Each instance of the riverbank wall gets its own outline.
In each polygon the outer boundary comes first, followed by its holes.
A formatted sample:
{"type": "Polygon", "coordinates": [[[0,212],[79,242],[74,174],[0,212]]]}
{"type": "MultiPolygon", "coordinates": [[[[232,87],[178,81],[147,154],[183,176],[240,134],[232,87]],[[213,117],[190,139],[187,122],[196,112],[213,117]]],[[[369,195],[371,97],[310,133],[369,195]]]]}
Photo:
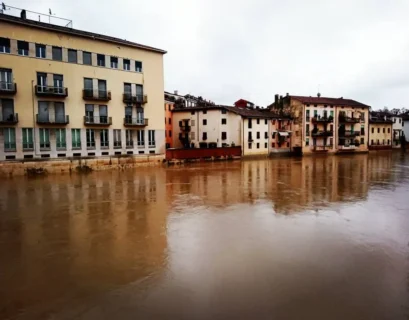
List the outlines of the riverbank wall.
{"type": "Polygon", "coordinates": [[[153,155],[139,156],[123,155],[121,156],[97,157],[67,158],[63,159],[37,159],[9,161],[4,161],[0,162],[0,177],[4,177],[28,175],[40,175],[49,174],[85,172],[108,170],[121,170],[138,167],[149,166],[162,166],[165,158],[164,155],[153,155]]]}

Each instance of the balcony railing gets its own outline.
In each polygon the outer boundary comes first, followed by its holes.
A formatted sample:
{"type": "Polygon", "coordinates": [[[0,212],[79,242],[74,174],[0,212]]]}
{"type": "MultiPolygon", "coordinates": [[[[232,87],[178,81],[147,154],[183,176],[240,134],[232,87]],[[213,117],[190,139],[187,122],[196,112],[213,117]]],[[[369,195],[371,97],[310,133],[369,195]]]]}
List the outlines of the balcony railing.
{"type": "Polygon", "coordinates": [[[345,116],[343,115],[339,115],[339,122],[344,123],[359,123],[361,120],[361,118],[357,118],[345,116]]]}
{"type": "Polygon", "coordinates": [[[182,125],[181,127],[180,125],[180,130],[184,132],[190,132],[191,130],[191,126],[189,125],[182,125]]]}
{"type": "Polygon", "coordinates": [[[333,136],[333,131],[319,131],[315,132],[312,132],[312,137],[328,137],[333,136]]]}
{"type": "Polygon", "coordinates": [[[124,93],[123,96],[123,102],[128,103],[133,103],[144,104],[148,102],[148,100],[147,95],[139,94],[134,95],[130,93],[124,93]]]}
{"type": "Polygon", "coordinates": [[[16,94],[17,90],[17,84],[10,82],[8,82],[0,81],[0,94],[7,95],[12,95],[16,94]]]}
{"type": "Polygon", "coordinates": [[[43,86],[37,85],[35,87],[35,92],[37,96],[46,97],[60,97],[64,98],[68,96],[68,89],[65,87],[44,86],[43,86]]]}
{"type": "Polygon", "coordinates": [[[146,119],[135,118],[125,117],[124,120],[124,126],[147,126],[148,124],[148,119],[144,118],[146,119]]]}
{"type": "Polygon", "coordinates": [[[17,124],[18,122],[18,115],[17,113],[15,114],[11,114],[4,117],[1,114],[0,117],[0,124],[8,124],[6,125],[17,124]]]}
{"type": "Polygon", "coordinates": [[[322,151],[327,151],[332,149],[333,147],[333,145],[329,144],[327,145],[321,145],[317,146],[317,145],[311,147],[312,151],[317,151],[315,152],[322,151]]]}
{"type": "Polygon", "coordinates": [[[54,125],[58,124],[63,125],[69,124],[69,116],[67,115],[58,115],[52,116],[48,114],[45,115],[41,114],[37,114],[36,117],[36,121],[38,124],[42,124],[44,125],[49,124],[54,125]]]}
{"type": "Polygon", "coordinates": [[[360,136],[360,131],[346,131],[343,133],[339,133],[339,136],[342,137],[355,137],[360,136]]]}
{"type": "Polygon", "coordinates": [[[104,116],[84,116],[84,125],[101,126],[110,126],[112,123],[112,117],[104,116]]]}
{"type": "Polygon", "coordinates": [[[333,116],[316,116],[318,117],[313,117],[312,119],[312,123],[332,123],[333,121],[333,116]]]}
{"type": "Polygon", "coordinates": [[[94,89],[84,89],[83,92],[83,99],[86,100],[109,101],[110,99],[111,101],[111,93],[110,91],[94,89]]]}

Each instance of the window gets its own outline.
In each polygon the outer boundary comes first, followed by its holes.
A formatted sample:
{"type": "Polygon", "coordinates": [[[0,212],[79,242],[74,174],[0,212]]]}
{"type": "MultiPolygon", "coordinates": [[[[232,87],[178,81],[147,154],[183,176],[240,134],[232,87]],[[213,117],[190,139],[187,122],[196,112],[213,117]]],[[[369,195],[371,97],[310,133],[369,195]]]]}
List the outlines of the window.
{"type": "Polygon", "coordinates": [[[390,128],[388,128],[388,133],[390,133],[390,128]]]}
{"type": "Polygon", "coordinates": [[[255,144],[257,145],[257,149],[261,148],[260,147],[260,143],[255,144]]]}
{"type": "Polygon", "coordinates": [[[203,110],[203,114],[207,114],[207,110],[203,110]]]}
{"type": "Polygon", "coordinates": [[[120,148],[122,147],[121,138],[121,130],[119,129],[115,129],[113,130],[114,140],[114,148],[120,148]]]}
{"type": "Polygon", "coordinates": [[[266,118],[265,120],[265,125],[269,124],[268,123],[268,120],[266,118]]]}
{"type": "Polygon", "coordinates": [[[310,125],[308,124],[306,124],[306,136],[308,137],[310,134],[310,125]]]}
{"type": "Polygon", "coordinates": [[[203,119],[202,121],[203,125],[207,125],[207,119],[203,119]]]}
{"type": "Polygon", "coordinates": [[[223,109],[221,111],[222,114],[227,114],[227,110],[223,109]]]}
{"type": "Polygon", "coordinates": [[[53,46],[52,49],[52,59],[58,61],[62,61],[62,48],[60,47],[53,46]]]}
{"type": "Polygon", "coordinates": [[[23,146],[23,150],[29,150],[34,148],[33,135],[33,129],[31,128],[23,128],[22,130],[23,146]]]}
{"type": "Polygon", "coordinates": [[[169,130],[169,137],[172,137],[172,132],[173,131],[169,130]]]}
{"type": "Polygon", "coordinates": [[[248,143],[248,149],[252,149],[252,143],[248,143]]]}
{"type": "Polygon", "coordinates": [[[191,140],[195,140],[195,132],[191,132],[191,140]]]}
{"type": "Polygon", "coordinates": [[[168,118],[168,124],[171,125],[172,123],[172,119],[170,118],[168,118]]]}
{"type": "Polygon", "coordinates": [[[374,127],[372,127],[371,129],[372,135],[374,132],[374,127]]]}
{"type": "Polygon", "coordinates": [[[371,145],[375,144],[374,143],[374,140],[372,138],[371,140],[371,145]]]}
{"type": "Polygon", "coordinates": [[[222,125],[226,125],[227,123],[227,119],[223,118],[222,117],[221,122],[222,125]]]}
{"type": "Polygon", "coordinates": [[[316,118],[318,115],[318,111],[316,110],[314,110],[314,117],[316,118]]]}
{"type": "Polygon", "coordinates": [[[203,132],[202,135],[202,140],[207,140],[207,132],[203,132]]]}
{"type": "Polygon", "coordinates": [[[46,58],[46,46],[41,44],[37,44],[35,45],[36,49],[36,57],[39,58],[46,58]]]}
{"type": "Polygon", "coordinates": [[[123,59],[123,69],[126,70],[130,70],[130,60],[128,59],[123,59]]]}
{"type": "Polygon", "coordinates": [[[110,58],[110,62],[111,68],[116,69],[118,68],[118,58],[116,57],[112,57],[112,55],[110,58]]]}
{"type": "Polygon", "coordinates": [[[265,139],[268,139],[268,132],[265,132],[265,139]]]}
{"type": "Polygon", "coordinates": [[[268,146],[266,142],[264,145],[264,148],[268,148],[268,146]]]}
{"type": "Polygon", "coordinates": [[[81,147],[81,142],[80,129],[71,129],[72,149],[80,149],[81,147]]]}
{"type": "Polygon", "coordinates": [[[385,128],[383,128],[383,133],[385,133],[385,128]]]}
{"type": "Polygon", "coordinates": [[[309,138],[306,138],[306,146],[309,146],[309,138]]]}
{"type": "Polygon", "coordinates": [[[56,131],[56,143],[57,149],[65,149],[66,147],[66,129],[64,128],[57,128],[56,131]]]}
{"type": "Polygon", "coordinates": [[[29,46],[28,42],[22,41],[18,41],[17,44],[18,50],[18,54],[24,56],[28,56],[29,52],[29,46]]]}
{"type": "Polygon", "coordinates": [[[363,125],[361,125],[361,135],[365,135],[365,126],[363,125]]]}
{"type": "Polygon", "coordinates": [[[191,115],[195,115],[195,111],[191,111],[191,115]]]}
{"type": "Polygon", "coordinates": [[[257,132],[256,135],[257,139],[260,139],[260,132],[257,132]]]}
{"type": "Polygon", "coordinates": [[[71,63],[77,63],[77,50],[72,49],[68,49],[68,62],[71,63]]]}
{"type": "Polygon", "coordinates": [[[252,141],[253,140],[252,137],[252,132],[248,132],[248,141],[252,141]]]}
{"type": "Polygon", "coordinates": [[[275,148],[275,142],[272,142],[272,148],[275,148]]]}
{"type": "Polygon", "coordinates": [[[54,92],[62,94],[63,92],[63,75],[54,74],[53,77],[54,92]]]}
{"type": "Polygon", "coordinates": [[[154,147],[156,145],[155,138],[155,130],[148,130],[148,141],[149,147],[154,147]]]}
{"type": "Polygon", "coordinates": [[[10,53],[10,39],[4,38],[0,38],[0,53],[10,53]]]}
{"type": "Polygon", "coordinates": [[[260,124],[260,119],[257,119],[257,124],[260,124]]]}
{"type": "Polygon", "coordinates": [[[396,123],[396,118],[393,118],[393,122],[396,123]]]}
{"type": "Polygon", "coordinates": [[[100,144],[101,148],[108,148],[109,146],[109,142],[108,129],[102,129],[100,132],[100,144]]]}
{"type": "Polygon", "coordinates": [[[361,137],[360,142],[361,145],[365,144],[364,143],[364,138],[361,137]]]}
{"type": "Polygon", "coordinates": [[[97,65],[100,66],[105,67],[105,55],[101,54],[97,54],[97,65]]]}
{"type": "Polygon", "coordinates": [[[330,112],[330,117],[334,118],[332,117],[334,117],[334,112],[332,109],[330,112]]]}
{"type": "Polygon", "coordinates": [[[222,140],[226,140],[227,138],[227,132],[222,132],[221,134],[221,138],[222,140]]]}
{"type": "Polygon", "coordinates": [[[4,150],[7,151],[15,151],[16,147],[15,128],[5,128],[3,129],[4,137],[4,150]]]}
{"type": "Polygon", "coordinates": [[[39,129],[40,141],[40,150],[43,149],[50,149],[50,130],[48,129],[41,128],[39,129]]]}
{"type": "Polygon", "coordinates": [[[251,129],[252,127],[252,119],[248,119],[248,128],[251,129]]]}
{"type": "Polygon", "coordinates": [[[142,62],[140,61],[135,61],[135,71],[138,72],[142,72],[142,62]]]}
{"type": "Polygon", "coordinates": [[[12,70],[10,69],[1,69],[0,67],[0,89],[5,90],[12,90],[14,86],[13,85],[13,81],[12,70]]]}
{"type": "Polygon", "coordinates": [[[144,131],[142,130],[138,130],[136,131],[137,133],[137,142],[138,146],[145,146],[144,131]]]}
{"type": "Polygon", "coordinates": [[[382,145],[385,145],[385,139],[382,140],[382,145]]]}
{"type": "Polygon", "coordinates": [[[132,130],[127,129],[126,132],[126,147],[133,147],[133,143],[132,130]]]}
{"type": "Polygon", "coordinates": [[[86,138],[87,148],[90,149],[95,148],[95,133],[94,129],[86,129],[86,138]]]}
{"type": "Polygon", "coordinates": [[[380,128],[378,128],[377,132],[380,133],[380,128]]]}
{"type": "Polygon", "coordinates": [[[83,55],[83,64],[86,65],[92,65],[92,57],[90,52],[85,52],[84,50],[83,55]]]}
{"type": "Polygon", "coordinates": [[[310,121],[310,110],[306,110],[306,120],[307,122],[310,121]]]}

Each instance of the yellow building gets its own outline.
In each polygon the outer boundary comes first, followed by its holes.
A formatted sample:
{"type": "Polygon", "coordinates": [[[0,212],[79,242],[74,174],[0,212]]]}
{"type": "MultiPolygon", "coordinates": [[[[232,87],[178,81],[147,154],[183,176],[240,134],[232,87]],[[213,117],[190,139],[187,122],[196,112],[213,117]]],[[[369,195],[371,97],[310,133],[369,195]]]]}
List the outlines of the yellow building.
{"type": "Polygon", "coordinates": [[[370,116],[369,127],[369,150],[385,150],[392,149],[393,139],[393,125],[394,123],[390,114],[385,113],[381,112],[371,112],[370,116]]]}
{"type": "Polygon", "coordinates": [[[321,97],[293,96],[288,94],[284,97],[276,95],[275,101],[270,107],[273,112],[284,114],[292,117],[294,121],[291,143],[291,148],[296,152],[304,154],[310,154],[320,152],[334,153],[349,152],[364,152],[368,151],[367,143],[368,121],[369,106],[350,99],[321,97]]]}
{"type": "Polygon", "coordinates": [[[52,24],[27,19],[24,10],[20,18],[0,13],[0,127],[0,160],[17,159],[94,156],[130,154],[162,154],[165,148],[164,97],[163,56],[166,52],[162,50],[116,38],[52,24]]]}

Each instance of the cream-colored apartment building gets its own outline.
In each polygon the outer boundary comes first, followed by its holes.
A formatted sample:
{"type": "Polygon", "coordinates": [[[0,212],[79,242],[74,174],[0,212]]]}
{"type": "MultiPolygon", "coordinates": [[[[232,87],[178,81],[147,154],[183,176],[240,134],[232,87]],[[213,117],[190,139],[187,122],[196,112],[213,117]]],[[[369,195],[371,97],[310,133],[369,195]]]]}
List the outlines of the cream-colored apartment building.
{"type": "Polygon", "coordinates": [[[112,37],[27,19],[24,15],[17,17],[0,13],[0,160],[67,157],[157,154],[164,153],[165,145],[163,57],[166,51],[112,37]]]}
{"type": "Polygon", "coordinates": [[[276,95],[275,101],[270,107],[273,112],[285,114],[294,120],[291,146],[295,152],[305,154],[311,154],[321,152],[331,153],[352,152],[364,152],[368,151],[368,120],[369,106],[350,99],[321,97],[293,96],[288,94],[280,98],[276,95]]]}

